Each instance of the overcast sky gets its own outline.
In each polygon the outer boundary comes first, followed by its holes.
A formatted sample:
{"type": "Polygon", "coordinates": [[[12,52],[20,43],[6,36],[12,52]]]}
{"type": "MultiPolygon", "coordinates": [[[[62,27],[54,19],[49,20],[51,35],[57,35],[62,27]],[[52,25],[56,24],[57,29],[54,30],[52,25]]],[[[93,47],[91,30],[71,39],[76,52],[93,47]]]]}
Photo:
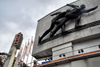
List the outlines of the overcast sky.
{"type": "Polygon", "coordinates": [[[0,52],[6,52],[8,53],[14,38],[15,34],[20,33],[18,32],[22,32],[24,38],[23,43],[23,44],[28,41],[29,38],[30,40],[32,35],[34,39],[35,35],[35,32],[37,24],[37,22],[38,20],[46,15],[51,12],[67,4],[68,3],[75,1],[76,0],[0,0],[0,52]]]}

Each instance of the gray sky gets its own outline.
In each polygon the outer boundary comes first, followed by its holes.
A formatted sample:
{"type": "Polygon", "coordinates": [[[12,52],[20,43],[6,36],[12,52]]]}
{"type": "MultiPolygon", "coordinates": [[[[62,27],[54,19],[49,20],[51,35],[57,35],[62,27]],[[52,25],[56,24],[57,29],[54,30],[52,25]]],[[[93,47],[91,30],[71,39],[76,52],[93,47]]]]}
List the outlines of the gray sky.
{"type": "Polygon", "coordinates": [[[22,32],[24,38],[23,43],[23,44],[29,40],[27,39],[31,39],[31,36],[35,37],[35,32],[37,24],[37,21],[44,16],[53,11],[67,4],[68,3],[75,1],[76,0],[0,0],[0,52],[6,52],[8,53],[10,48],[15,35],[16,34],[20,32],[22,32]]]}

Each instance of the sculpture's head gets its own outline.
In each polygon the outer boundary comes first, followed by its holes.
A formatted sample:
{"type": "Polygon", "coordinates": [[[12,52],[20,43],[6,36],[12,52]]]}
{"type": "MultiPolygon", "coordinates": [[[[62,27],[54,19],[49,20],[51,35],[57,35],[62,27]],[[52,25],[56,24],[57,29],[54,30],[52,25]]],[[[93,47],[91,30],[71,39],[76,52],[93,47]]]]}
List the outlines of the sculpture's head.
{"type": "Polygon", "coordinates": [[[86,7],[83,3],[80,7],[81,9],[85,9],[86,7]]]}

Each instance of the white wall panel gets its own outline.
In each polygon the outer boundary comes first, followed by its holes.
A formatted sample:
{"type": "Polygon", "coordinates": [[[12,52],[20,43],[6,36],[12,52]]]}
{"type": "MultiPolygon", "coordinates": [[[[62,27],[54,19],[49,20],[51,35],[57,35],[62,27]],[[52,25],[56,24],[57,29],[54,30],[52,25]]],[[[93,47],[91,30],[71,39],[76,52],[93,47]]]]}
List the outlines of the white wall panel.
{"type": "Polygon", "coordinates": [[[54,57],[56,55],[59,55],[63,53],[70,52],[72,51],[72,47],[69,47],[65,48],[58,50],[54,52],[53,53],[54,57]]]}
{"type": "Polygon", "coordinates": [[[87,59],[87,67],[99,67],[100,65],[100,56],[98,57],[96,57],[87,59]]]}
{"type": "Polygon", "coordinates": [[[93,26],[95,27],[91,27],[92,32],[93,34],[97,34],[100,33],[100,31],[99,26],[93,26]]]}
{"type": "MultiPolygon", "coordinates": [[[[93,39],[95,40],[91,40],[79,43],[73,44],[73,50],[76,50],[82,49],[84,50],[84,53],[94,51],[99,50],[99,47],[94,45],[99,45],[100,43],[100,39],[93,39]],[[92,46],[96,46],[95,47],[91,47],[92,46]],[[92,48],[88,48],[86,47],[90,47],[92,48]],[[86,48],[88,49],[84,49],[82,48],[86,48]]],[[[75,51],[74,54],[74,55],[79,54],[78,51],[75,51]]]]}
{"type": "Polygon", "coordinates": [[[86,62],[85,60],[79,60],[71,62],[71,67],[87,67],[86,62]]]}
{"type": "Polygon", "coordinates": [[[58,46],[54,48],[52,48],[52,52],[53,51],[59,50],[65,48],[72,46],[72,45],[71,41],[70,43],[67,43],[60,46],[58,46]]]}

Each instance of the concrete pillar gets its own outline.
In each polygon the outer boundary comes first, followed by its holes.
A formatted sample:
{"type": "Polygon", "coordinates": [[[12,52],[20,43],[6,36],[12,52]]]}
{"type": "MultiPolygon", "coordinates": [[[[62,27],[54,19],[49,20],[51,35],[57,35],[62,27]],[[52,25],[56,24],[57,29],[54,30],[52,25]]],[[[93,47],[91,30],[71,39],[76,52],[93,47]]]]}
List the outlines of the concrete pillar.
{"type": "Polygon", "coordinates": [[[15,56],[17,49],[16,47],[12,47],[9,52],[8,58],[7,58],[6,62],[5,62],[3,67],[12,67],[15,56]]]}

